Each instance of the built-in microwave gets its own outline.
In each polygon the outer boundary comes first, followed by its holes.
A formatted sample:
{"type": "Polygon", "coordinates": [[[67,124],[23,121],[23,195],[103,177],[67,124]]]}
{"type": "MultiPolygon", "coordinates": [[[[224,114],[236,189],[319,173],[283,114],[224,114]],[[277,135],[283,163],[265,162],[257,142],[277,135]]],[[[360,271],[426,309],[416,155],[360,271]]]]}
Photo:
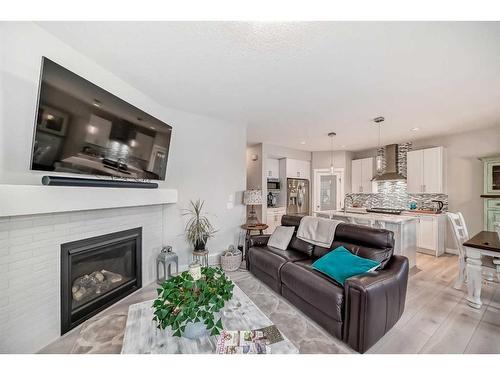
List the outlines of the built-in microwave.
{"type": "Polygon", "coordinates": [[[269,191],[273,191],[280,190],[280,180],[277,178],[268,178],[267,181],[267,190],[269,191]]]}

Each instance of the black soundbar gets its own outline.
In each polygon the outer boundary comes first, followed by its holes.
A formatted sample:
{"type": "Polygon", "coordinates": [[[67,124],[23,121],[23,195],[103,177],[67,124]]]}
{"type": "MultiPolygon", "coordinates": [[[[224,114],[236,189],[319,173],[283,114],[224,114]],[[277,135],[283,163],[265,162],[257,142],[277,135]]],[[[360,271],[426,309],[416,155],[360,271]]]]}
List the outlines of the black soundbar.
{"type": "Polygon", "coordinates": [[[122,180],[115,180],[93,179],[70,177],[48,176],[42,176],[42,185],[59,186],[99,187],[116,188],[137,188],[154,189],[159,187],[157,183],[134,181],[122,180]]]}

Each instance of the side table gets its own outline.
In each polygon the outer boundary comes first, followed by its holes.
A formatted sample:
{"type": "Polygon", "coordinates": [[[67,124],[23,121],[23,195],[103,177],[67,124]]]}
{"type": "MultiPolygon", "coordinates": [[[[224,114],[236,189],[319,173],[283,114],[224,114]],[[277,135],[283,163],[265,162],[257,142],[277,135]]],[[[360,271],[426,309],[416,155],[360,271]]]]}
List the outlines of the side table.
{"type": "Polygon", "coordinates": [[[267,224],[263,224],[251,225],[244,224],[240,227],[246,231],[245,240],[244,246],[243,259],[246,259],[246,253],[249,241],[251,234],[252,231],[258,231],[260,235],[263,235],[263,231],[267,229],[268,225],[267,224]]]}

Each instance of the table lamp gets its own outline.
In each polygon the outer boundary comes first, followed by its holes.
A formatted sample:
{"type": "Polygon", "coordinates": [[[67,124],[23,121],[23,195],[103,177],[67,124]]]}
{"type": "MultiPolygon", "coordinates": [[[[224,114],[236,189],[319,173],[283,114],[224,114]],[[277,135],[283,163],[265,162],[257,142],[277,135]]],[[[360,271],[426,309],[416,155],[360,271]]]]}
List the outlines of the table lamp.
{"type": "Polygon", "coordinates": [[[262,195],[262,191],[258,189],[251,189],[244,192],[243,203],[246,205],[251,207],[247,220],[246,224],[252,226],[250,225],[255,225],[260,224],[256,214],[255,207],[257,205],[262,205],[263,203],[262,195]]]}

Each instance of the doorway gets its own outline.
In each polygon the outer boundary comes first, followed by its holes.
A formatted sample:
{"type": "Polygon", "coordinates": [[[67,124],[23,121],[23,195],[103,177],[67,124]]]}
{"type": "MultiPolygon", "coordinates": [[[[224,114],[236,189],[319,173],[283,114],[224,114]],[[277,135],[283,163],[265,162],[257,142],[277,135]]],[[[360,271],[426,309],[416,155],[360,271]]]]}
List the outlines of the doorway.
{"type": "Polygon", "coordinates": [[[314,176],[313,211],[323,211],[338,210],[341,208],[344,195],[343,179],[344,179],[344,168],[335,168],[332,175],[330,169],[314,169],[314,176]]]}

